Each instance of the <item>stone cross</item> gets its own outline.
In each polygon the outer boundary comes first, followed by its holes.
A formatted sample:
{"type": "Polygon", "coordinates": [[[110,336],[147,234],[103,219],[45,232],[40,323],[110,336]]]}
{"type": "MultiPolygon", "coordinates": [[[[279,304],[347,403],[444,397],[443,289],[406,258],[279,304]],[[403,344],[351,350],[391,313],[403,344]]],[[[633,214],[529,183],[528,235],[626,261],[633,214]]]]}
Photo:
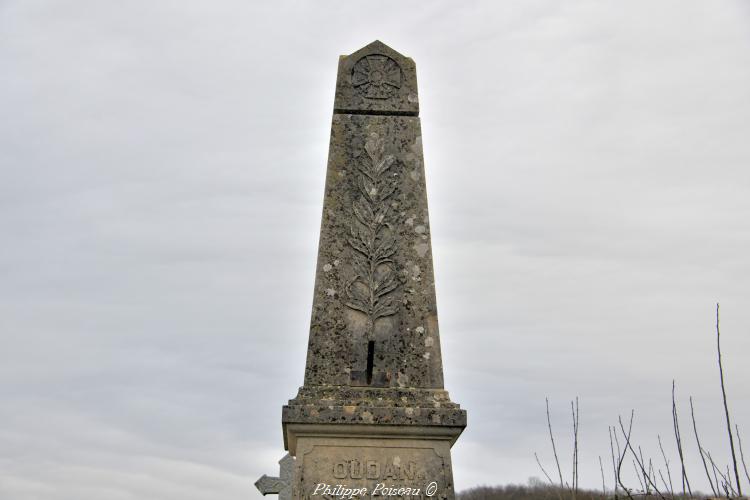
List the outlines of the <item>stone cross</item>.
{"type": "Polygon", "coordinates": [[[291,500],[291,491],[293,472],[295,460],[288,452],[278,463],[280,467],[279,477],[270,477],[264,474],[255,483],[256,488],[264,495],[271,494],[277,494],[280,500],[291,500]]]}

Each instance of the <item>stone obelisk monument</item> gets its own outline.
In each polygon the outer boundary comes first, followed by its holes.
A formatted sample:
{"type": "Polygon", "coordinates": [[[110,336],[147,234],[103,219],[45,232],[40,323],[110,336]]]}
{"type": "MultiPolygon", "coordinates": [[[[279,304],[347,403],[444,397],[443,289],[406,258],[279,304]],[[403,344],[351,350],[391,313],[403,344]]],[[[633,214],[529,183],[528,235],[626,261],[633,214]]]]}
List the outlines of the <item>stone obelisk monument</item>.
{"type": "Polygon", "coordinates": [[[283,410],[282,422],[285,446],[296,459],[291,481],[292,499],[335,498],[345,494],[345,488],[360,489],[354,497],[391,496],[454,498],[450,448],[466,426],[466,414],[444,389],[425,180],[415,63],[377,40],[354,53],[339,59],[312,313],[304,385],[283,410]]]}

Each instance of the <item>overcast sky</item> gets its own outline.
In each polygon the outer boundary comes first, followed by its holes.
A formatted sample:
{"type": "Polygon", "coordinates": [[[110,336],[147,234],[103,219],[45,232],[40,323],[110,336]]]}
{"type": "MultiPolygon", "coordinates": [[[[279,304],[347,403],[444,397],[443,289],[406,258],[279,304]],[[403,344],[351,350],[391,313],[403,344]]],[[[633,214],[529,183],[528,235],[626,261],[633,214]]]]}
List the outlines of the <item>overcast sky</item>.
{"type": "Polygon", "coordinates": [[[416,60],[446,382],[452,398],[468,410],[469,426],[452,450],[457,490],[480,484],[526,483],[530,476],[542,477],[532,453],[552,468],[544,409],[548,395],[565,475],[570,473],[570,399],[580,396],[581,486],[601,487],[598,456],[609,457],[608,427],[635,408],[634,438],[656,461],[658,433],[676,464],[671,422],[670,382],[675,378],[690,479],[706,490],[690,430],[688,396],[693,395],[703,443],[724,465],[729,458],[715,360],[714,307],[720,301],[729,406],[750,450],[750,98],[750,4],[744,1],[587,1],[439,2],[57,1],[0,1],[0,497],[15,500],[243,500],[260,498],[252,483],[282,458],[281,408],[302,383],[338,56],[378,39],[416,60]]]}

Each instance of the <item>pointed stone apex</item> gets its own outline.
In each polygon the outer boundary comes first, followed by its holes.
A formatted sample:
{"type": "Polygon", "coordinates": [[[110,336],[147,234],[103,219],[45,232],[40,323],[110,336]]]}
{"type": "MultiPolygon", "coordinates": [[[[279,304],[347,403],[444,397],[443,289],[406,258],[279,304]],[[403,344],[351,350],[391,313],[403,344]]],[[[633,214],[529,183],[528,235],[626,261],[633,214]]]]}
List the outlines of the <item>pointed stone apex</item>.
{"type": "Polygon", "coordinates": [[[391,48],[391,47],[379,40],[375,40],[358,50],[355,54],[359,52],[365,51],[370,52],[380,52],[392,54],[402,59],[406,59],[407,57],[391,48]]]}
{"type": "Polygon", "coordinates": [[[334,113],[351,114],[396,115],[417,116],[419,111],[416,72],[414,61],[389,47],[378,39],[351,54],[340,57],[339,62],[334,109],[334,113]]]}

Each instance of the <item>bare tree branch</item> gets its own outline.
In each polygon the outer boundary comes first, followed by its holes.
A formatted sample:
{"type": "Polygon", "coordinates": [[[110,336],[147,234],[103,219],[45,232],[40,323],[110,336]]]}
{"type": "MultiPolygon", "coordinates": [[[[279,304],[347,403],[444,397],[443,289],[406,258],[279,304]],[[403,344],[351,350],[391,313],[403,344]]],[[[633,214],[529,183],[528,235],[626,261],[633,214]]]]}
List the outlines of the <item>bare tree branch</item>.
{"type": "MultiPolygon", "coordinates": [[[[664,460],[669,482],[668,490],[670,491],[670,495],[674,498],[674,493],[673,486],[670,469],[668,460],[664,451],[661,440],[659,435],[657,435],[658,442],[664,460]]],[[[667,486],[666,484],[665,482],[665,486],[667,486]]]]}
{"type": "MultiPolygon", "coordinates": [[[[615,459],[614,449],[612,435],[612,428],[608,426],[608,430],[609,434],[611,455],[613,469],[614,489],[614,496],[615,500],[618,500],[618,474],[615,459]]],[[[618,446],[618,458],[619,456],[619,444],[618,446]]]]}
{"type": "MultiPolygon", "coordinates": [[[[547,472],[542,465],[540,461],[536,452],[534,454],[537,464],[552,486],[554,487],[555,485],[551,478],[547,472]]],[[[558,496],[560,496],[559,492],[558,491],[558,496]]]]}
{"type": "Polygon", "coordinates": [[[729,439],[737,490],[738,495],[742,496],[740,481],[735,451],[730,419],[730,414],[728,408],[727,397],[725,387],[722,363],[720,343],[719,309],[719,302],[716,305],[716,323],[717,345],[718,361],[722,393],[724,407],[727,426],[727,430],[729,439]]]}
{"type": "Polygon", "coordinates": [[[665,490],[670,490],[670,494],[673,499],[674,497],[673,493],[671,493],[670,485],[668,485],[662,473],[661,469],[658,469],[658,473],[665,487],[665,490]]]}
{"type": "Polygon", "coordinates": [[[641,472],[636,464],[635,458],[634,460],[633,458],[632,463],[636,477],[641,487],[641,492],[646,493],[646,489],[642,478],[643,477],[641,472]]]}
{"type": "Polygon", "coordinates": [[[727,465],[726,468],[727,476],[726,476],[728,480],[730,491],[731,491],[733,496],[737,493],[736,492],[733,482],[732,484],[732,476],[731,474],[729,465],[727,465]]]}
{"type": "Polygon", "coordinates": [[[714,474],[714,485],[715,483],[717,489],[717,493],[718,493],[719,485],[719,481],[717,476],[718,469],[713,461],[713,460],[710,454],[707,450],[703,449],[700,451],[705,454],[708,458],[709,459],[709,463],[712,465],[712,469],[714,474]]]}
{"type": "Polygon", "coordinates": [[[644,489],[646,495],[650,495],[650,489],[649,480],[647,479],[648,473],[645,468],[645,460],[644,462],[642,451],[640,446],[638,446],[638,451],[640,455],[640,461],[638,462],[641,466],[641,474],[643,475],[645,488],[644,489]]]}
{"type": "Polygon", "coordinates": [[[560,488],[562,489],[564,488],[562,474],[560,465],[557,453],[551,425],[551,422],[549,408],[549,403],[548,398],[545,398],[546,404],[546,412],[549,432],[554,456],[559,476],[560,484],[560,488]]]}
{"type": "MultiPolygon", "coordinates": [[[[705,452],[711,464],[715,474],[718,474],[722,480],[721,485],[725,492],[725,494],[729,499],[734,494],[734,490],[731,486],[731,482],[729,478],[721,472],[712,457],[710,453],[707,451],[705,452]]],[[[718,478],[717,483],[718,485],[718,478]]]]}
{"type": "MultiPolygon", "coordinates": [[[[693,425],[694,433],[699,451],[699,453],[702,449],[699,438],[694,411],[692,396],[690,396],[689,399],[690,403],[691,415],[693,425]]],[[[705,458],[702,452],[700,453],[704,468],[705,472],[707,476],[711,489],[715,497],[719,494],[712,481],[705,458]]]]}
{"type": "Polygon", "coordinates": [[[678,419],[678,415],[675,398],[675,382],[673,379],[672,390],[672,404],[673,424],[674,432],[681,464],[681,471],[683,495],[687,494],[685,490],[687,485],[687,491],[691,497],[693,497],[688,478],[686,472],[682,447],[681,438],[678,419]]]}
{"type": "Polygon", "coordinates": [[[572,500],[576,500],[576,495],[578,487],[578,425],[579,420],[578,411],[578,397],[575,398],[575,407],[572,400],[571,403],[571,409],[573,421],[573,464],[572,487],[571,493],[572,497],[572,500]]]}
{"type": "MultiPolygon", "coordinates": [[[[659,489],[657,485],[652,481],[650,476],[646,470],[644,465],[633,448],[630,439],[630,429],[629,429],[625,447],[625,454],[629,448],[635,461],[640,468],[640,472],[636,467],[636,473],[638,476],[639,482],[641,482],[640,475],[643,475],[642,485],[645,485],[644,490],[646,494],[650,494],[647,486],[650,484],[662,500],[666,500],[666,499],[659,489]]],[[[621,430],[625,435],[625,430],[621,418],[619,420],[621,430]]],[[[631,428],[632,426],[632,413],[631,415],[631,428]]]]}
{"type": "Polygon", "coordinates": [[[748,470],[747,466],[745,462],[740,433],[737,424],[735,424],[736,433],[741,456],[742,463],[745,474],[748,481],[749,484],[750,482],[750,474],[748,474],[748,470]]]}
{"type": "MultiPolygon", "coordinates": [[[[621,476],[622,464],[626,455],[632,429],[632,425],[634,416],[634,410],[631,410],[631,414],[627,434],[625,434],[626,444],[625,450],[621,454],[620,451],[619,442],[617,439],[617,434],[615,430],[615,442],[617,443],[618,451],[618,457],[619,455],[617,470],[617,480],[627,496],[629,500],[634,500],[630,491],[622,482],[621,476]]],[[[618,418],[622,429],[622,422],[620,417],[618,418]]]]}

